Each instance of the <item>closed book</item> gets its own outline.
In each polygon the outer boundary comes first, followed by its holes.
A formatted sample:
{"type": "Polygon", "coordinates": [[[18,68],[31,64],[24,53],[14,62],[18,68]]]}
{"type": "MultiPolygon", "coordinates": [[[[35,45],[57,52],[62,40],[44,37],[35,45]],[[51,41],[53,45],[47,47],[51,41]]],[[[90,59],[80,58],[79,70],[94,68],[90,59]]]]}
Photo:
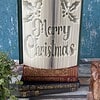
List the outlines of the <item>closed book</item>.
{"type": "Polygon", "coordinates": [[[23,69],[22,80],[23,82],[27,81],[30,82],[34,81],[32,82],[39,81],[45,81],[52,82],[50,81],[55,82],[74,82],[78,81],[78,66],[74,66],[69,68],[55,69],[45,69],[35,68],[28,66],[24,65],[23,69]]]}
{"type": "Polygon", "coordinates": [[[23,98],[28,97],[32,97],[42,95],[54,94],[63,93],[69,92],[73,92],[77,90],[77,87],[74,87],[65,89],[64,88],[58,89],[53,89],[39,90],[33,90],[23,91],[19,91],[18,95],[17,93],[16,96],[19,97],[25,97],[23,98]]]}
{"type": "Polygon", "coordinates": [[[36,90],[45,90],[58,89],[67,89],[74,88],[78,88],[80,85],[79,81],[76,82],[64,83],[65,82],[61,83],[56,83],[58,82],[54,83],[40,83],[36,84],[38,83],[35,84],[35,83],[31,85],[19,85],[19,91],[26,91],[31,90],[29,91],[36,90]]]}

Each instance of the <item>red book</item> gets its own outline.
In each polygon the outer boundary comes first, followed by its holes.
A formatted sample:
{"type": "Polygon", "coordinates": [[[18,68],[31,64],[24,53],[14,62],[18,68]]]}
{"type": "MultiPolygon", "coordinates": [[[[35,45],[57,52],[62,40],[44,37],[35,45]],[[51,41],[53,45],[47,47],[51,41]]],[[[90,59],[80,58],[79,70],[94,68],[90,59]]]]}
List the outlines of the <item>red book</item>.
{"type": "Polygon", "coordinates": [[[55,69],[45,69],[35,68],[24,65],[23,70],[22,81],[28,81],[33,82],[31,81],[35,82],[33,81],[38,81],[45,82],[43,81],[52,82],[74,82],[78,81],[78,66],[74,66],[69,68],[55,69]]]}

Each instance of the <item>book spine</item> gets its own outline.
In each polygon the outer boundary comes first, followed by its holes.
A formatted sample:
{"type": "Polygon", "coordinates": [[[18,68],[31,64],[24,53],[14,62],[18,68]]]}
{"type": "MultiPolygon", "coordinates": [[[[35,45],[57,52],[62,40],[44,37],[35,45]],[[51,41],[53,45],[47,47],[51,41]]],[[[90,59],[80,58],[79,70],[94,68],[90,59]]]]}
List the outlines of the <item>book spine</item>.
{"type": "Polygon", "coordinates": [[[70,68],[56,69],[41,69],[30,67],[24,65],[23,70],[22,80],[23,82],[27,81],[31,82],[34,81],[32,82],[36,81],[34,82],[39,81],[46,81],[51,82],[49,81],[56,82],[73,82],[78,81],[78,67],[76,66],[70,68]]]}
{"type": "Polygon", "coordinates": [[[23,78],[22,76],[22,81],[25,81],[23,82],[28,81],[32,81],[30,82],[35,81],[33,82],[38,81],[44,81],[51,82],[49,81],[56,82],[73,82],[78,81],[78,77],[72,76],[24,76],[23,78]]]}
{"type": "Polygon", "coordinates": [[[75,87],[71,87],[73,88],[61,89],[57,89],[43,90],[33,90],[29,91],[31,90],[25,91],[19,91],[19,94],[18,92],[17,97],[25,97],[23,98],[29,97],[42,95],[55,94],[60,93],[73,92],[77,90],[77,88],[75,87]]]}
{"type": "Polygon", "coordinates": [[[61,76],[73,76],[78,77],[78,66],[75,66],[70,68],[56,69],[41,69],[30,67],[24,65],[23,70],[23,77],[26,76],[24,77],[29,76],[30,77],[39,76],[43,76],[41,77],[47,76],[51,77],[52,75],[53,77],[56,76],[54,77],[61,76]]]}
{"type": "Polygon", "coordinates": [[[20,85],[19,87],[19,91],[24,91],[31,90],[29,91],[34,90],[41,90],[46,89],[44,90],[48,89],[46,90],[50,89],[48,90],[53,89],[65,89],[74,88],[78,88],[80,84],[78,83],[80,82],[75,82],[77,83],[58,83],[50,84],[46,84],[32,85],[20,85]]]}

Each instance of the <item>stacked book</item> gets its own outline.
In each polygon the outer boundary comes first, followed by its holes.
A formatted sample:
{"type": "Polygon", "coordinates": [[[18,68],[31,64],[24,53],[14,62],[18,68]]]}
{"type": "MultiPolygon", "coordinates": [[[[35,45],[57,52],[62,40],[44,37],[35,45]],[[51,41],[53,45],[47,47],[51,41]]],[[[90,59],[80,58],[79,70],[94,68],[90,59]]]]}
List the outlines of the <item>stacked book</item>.
{"type": "Polygon", "coordinates": [[[70,92],[76,91],[79,87],[80,83],[79,85],[78,76],[78,68],[79,67],[75,66],[69,68],[57,69],[43,69],[35,68],[24,65],[22,79],[23,83],[24,84],[19,86],[19,96],[22,97],[29,97],[42,95],[53,94],[59,93],[70,92]]]}
{"type": "Polygon", "coordinates": [[[31,85],[20,85],[19,88],[19,97],[29,97],[42,95],[53,94],[59,93],[72,92],[77,90],[79,86],[79,82],[78,81],[76,82],[72,82],[66,83],[68,82],[58,83],[59,82],[53,83],[35,83],[31,85]]]}

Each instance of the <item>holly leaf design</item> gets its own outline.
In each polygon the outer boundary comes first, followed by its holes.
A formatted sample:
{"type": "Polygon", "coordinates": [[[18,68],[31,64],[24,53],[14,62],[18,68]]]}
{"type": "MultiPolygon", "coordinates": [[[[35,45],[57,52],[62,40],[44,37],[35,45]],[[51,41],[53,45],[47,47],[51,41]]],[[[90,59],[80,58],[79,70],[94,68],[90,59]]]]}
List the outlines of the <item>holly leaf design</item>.
{"type": "Polygon", "coordinates": [[[24,20],[26,22],[27,22],[31,21],[33,17],[33,13],[31,13],[25,17],[24,20]]]}
{"type": "Polygon", "coordinates": [[[62,11],[63,17],[67,17],[66,16],[70,19],[70,21],[76,22],[78,18],[77,17],[77,16],[73,14],[73,11],[76,10],[76,9],[78,6],[80,2],[81,1],[76,1],[70,5],[70,4],[71,3],[66,0],[59,0],[61,1],[62,11]]]}
{"type": "Polygon", "coordinates": [[[65,9],[68,8],[67,4],[68,6],[68,2],[65,0],[61,0],[61,5],[63,10],[67,10],[65,9]]]}
{"type": "Polygon", "coordinates": [[[78,18],[76,18],[76,16],[71,13],[70,13],[68,17],[70,20],[71,21],[76,22],[78,18]]]}
{"type": "Polygon", "coordinates": [[[34,4],[33,6],[32,3],[28,1],[23,1],[24,9],[25,7],[26,14],[24,18],[24,21],[26,22],[33,21],[31,20],[35,17],[39,17],[40,15],[41,10],[40,12],[42,4],[42,1],[43,0],[37,0],[34,4]],[[41,5],[38,6],[38,3],[41,3],[41,5]]]}
{"type": "Polygon", "coordinates": [[[61,0],[61,4],[63,11],[62,10],[63,16],[64,17],[69,13],[66,12],[66,8],[68,8],[68,2],[65,0],[61,0]]]}
{"type": "Polygon", "coordinates": [[[32,10],[33,8],[32,3],[27,1],[23,1],[23,4],[27,9],[32,10]]]}
{"type": "Polygon", "coordinates": [[[71,12],[76,9],[80,2],[79,1],[75,1],[70,7],[70,12],[71,12]]]}

